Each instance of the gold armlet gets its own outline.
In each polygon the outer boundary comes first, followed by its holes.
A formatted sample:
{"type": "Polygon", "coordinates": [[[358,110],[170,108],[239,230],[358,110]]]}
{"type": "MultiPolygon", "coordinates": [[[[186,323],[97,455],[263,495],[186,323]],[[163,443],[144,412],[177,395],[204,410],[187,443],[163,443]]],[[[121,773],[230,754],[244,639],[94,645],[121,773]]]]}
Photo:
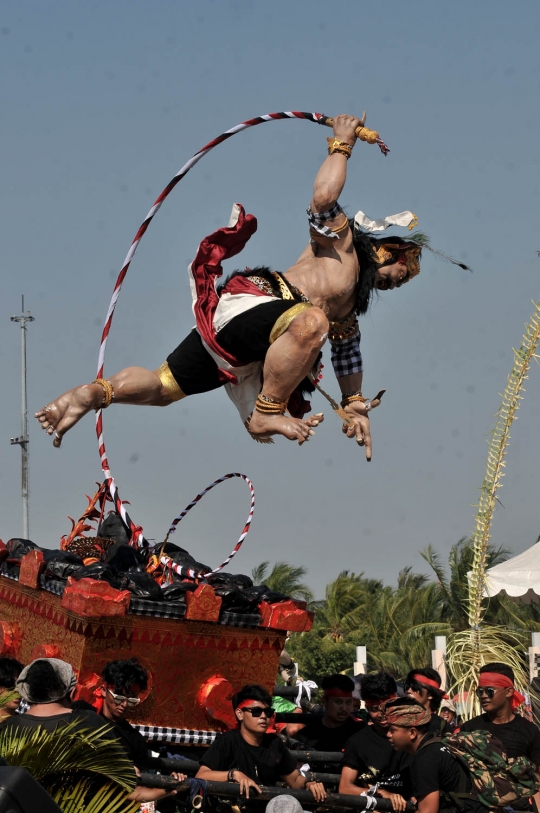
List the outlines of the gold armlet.
{"type": "Polygon", "coordinates": [[[276,400],[262,394],[262,391],[258,396],[256,401],[255,408],[258,412],[265,414],[284,414],[286,410],[288,402],[288,398],[283,402],[276,401],[276,400]]]}
{"type": "Polygon", "coordinates": [[[334,137],[327,137],[328,147],[328,155],[332,155],[332,154],[337,152],[342,154],[349,158],[352,153],[353,145],[351,145],[334,137]]]}
{"type": "Polygon", "coordinates": [[[354,402],[360,402],[365,403],[367,398],[363,397],[361,390],[355,392],[347,393],[343,395],[341,402],[341,407],[343,408],[348,405],[354,402]]]}
{"type": "Polygon", "coordinates": [[[342,232],[346,230],[349,226],[349,222],[347,217],[345,216],[346,218],[343,224],[337,227],[335,226],[330,226],[330,227],[334,234],[337,234],[342,232]]]}
{"type": "Polygon", "coordinates": [[[99,408],[102,409],[108,408],[114,399],[114,392],[112,384],[108,380],[102,379],[95,379],[92,383],[100,385],[103,389],[103,402],[99,408]]]}

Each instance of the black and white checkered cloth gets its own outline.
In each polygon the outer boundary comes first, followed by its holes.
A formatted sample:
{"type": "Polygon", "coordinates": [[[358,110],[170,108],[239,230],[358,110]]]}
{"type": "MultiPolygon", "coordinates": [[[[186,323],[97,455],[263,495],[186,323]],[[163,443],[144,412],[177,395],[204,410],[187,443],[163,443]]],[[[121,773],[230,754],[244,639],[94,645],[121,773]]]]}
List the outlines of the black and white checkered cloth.
{"type": "MultiPolygon", "coordinates": [[[[154,617],[173,618],[185,618],[186,607],[183,603],[177,602],[158,602],[132,597],[129,606],[128,613],[139,615],[154,617]]],[[[223,612],[218,623],[240,627],[258,627],[261,620],[260,614],[244,614],[228,612],[223,612]]]]}
{"type": "Polygon", "coordinates": [[[360,343],[361,335],[359,330],[355,335],[342,341],[331,343],[331,358],[334,371],[337,378],[358,373],[363,372],[362,355],[360,349],[360,343]]]}
{"type": "Polygon", "coordinates": [[[308,217],[308,221],[310,228],[323,236],[333,239],[338,239],[339,235],[334,232],[324,224],[333,220],[339,216],[343,211],[343,210],[337,201],[330,210],[325,212],[313,212],[310,207],[306,210],[308,217]]]}
{"type": "Polygon", "coordinates": [[[0,574],[14,581],[19,581],[19,568],[17,568],[17,576],[8,571],[8,566],[4,561],[0,568],[0,574]]]}
{"type": "Polygon", "coordinates": [[[58,596],[62,596],[66,587],[66,583],[62,581],[53,579],[47,580],[45,579],[43,574],[41,574],[40,579],[40,584],[43,589],[54,594],[58,596]]]}
{"type": "Polygon", "coordinates": [[[223,612],[220,617],[219,622],[221,624],[242,627],[259,627],[261,620],[261,616],[258,614],[243,614],[231,612],[223,612]]]}
{"type": "Polygon", "coordinates": [[[152,601],[132,596],[129,604],[128,613],[145,616],[169,618],[184,618],[186,610],[186,605],[180,602],[172,602],[152,601]]]}
{"type": "Polygon", "coordinates": [[[171,728],[157,726],[137,725],[132,725],[146,740],[155,741],[161,741],[179,744],[206,745],[210,745],[216,737],[216,732],[203,730],[194,730],[171,728]]]}

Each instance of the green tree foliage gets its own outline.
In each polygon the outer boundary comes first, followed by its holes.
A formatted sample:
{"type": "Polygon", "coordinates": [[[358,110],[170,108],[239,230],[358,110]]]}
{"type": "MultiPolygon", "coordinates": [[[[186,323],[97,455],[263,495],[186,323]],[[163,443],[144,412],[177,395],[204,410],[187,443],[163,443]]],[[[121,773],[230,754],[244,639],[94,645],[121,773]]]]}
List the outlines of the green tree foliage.
{"type": "Polygon", "coordinates": [[[309,603],[313,600],[313,594],[310,588],[300,580],[307,574],[307,569],[303,567],[296,567],[286,562],[276,562],[270,572],[269,567],[269,561],[264,561],[252,570],[252,579],[255,585],[265,585],[275,592],[282,593],[294,599],[298,599],[303,600],[309,603]]]}
{"type": "MultiPolygon", "coordinates": [[[[467,603],[468,589],[467,573],[471,568],[473,556],[472,540],[463,537],[451,549],[447,565],[430,544],[421,554],[431,569],[431,575],[413,573],[410,567],[401,571],[395,587],[386,586],[380,581],[344,570],[326,587],[324,599],[310,603],[316,614],[311,632],[292,635],[286,649],[298,662],[301,677],[317,680],[323,675],[338,672],[352,674],[356,645],[367,646],[368,669],[383,669],[402,679],[411,668],[431,665],[431,651],[436,635],[449,635],[468,627],[467,603]]],[[[505,596],[490,599],[485,622],[521,632],[540,629],[540,611],[538,606],[518,603],[505,596]]],[[[504,561],[512,554],[505,548],[490,546],[488,553],[489,567],[504,561]]],[[[268,563],[264,563],[264,573],[268,573],[268,563]]],[[[305,577],[304,568],[297,578],[305,577]]],[[[279,567],[293,568],[280,562],[279,567]]]]}

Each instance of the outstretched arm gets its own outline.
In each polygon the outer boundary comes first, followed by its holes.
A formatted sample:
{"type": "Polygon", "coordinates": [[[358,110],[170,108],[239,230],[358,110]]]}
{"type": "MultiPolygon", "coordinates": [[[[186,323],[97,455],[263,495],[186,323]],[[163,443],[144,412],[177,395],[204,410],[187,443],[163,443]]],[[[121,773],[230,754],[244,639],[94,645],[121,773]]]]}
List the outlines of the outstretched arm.
{"type": "MultiPolygon", "coordinates": [[[[315,178],[311,208],[313,212],[319,212],[328,211],[338,199],[345,185],[347,158],[345,154],[334,152],[325,159],[315,178]]],[[[333,129],[335,138],[353,147],[356,141],[355,129],[364,123],[356,117],[345,115],[339,115],[333,119],[333,129]]]]}

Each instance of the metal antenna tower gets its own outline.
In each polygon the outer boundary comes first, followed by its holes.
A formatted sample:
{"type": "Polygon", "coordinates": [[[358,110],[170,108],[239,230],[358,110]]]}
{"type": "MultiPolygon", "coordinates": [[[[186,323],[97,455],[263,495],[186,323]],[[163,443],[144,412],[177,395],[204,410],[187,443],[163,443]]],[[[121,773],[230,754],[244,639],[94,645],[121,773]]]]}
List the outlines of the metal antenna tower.
{"type": "Polygon", "coordinates": [[[35,320],[29,313],[24,311],[24,294],[22,297],[22,312],[20,316],[12,316],[10,321],[20,323],[21,331],[21,365],[22,387],[22,404],[21,408],[22,428],[22,433],[20,437],[11,438],[11,445],[20,445],[22,456],[21,460],[22,468],[22,494],[23,516],[23,537],[29,539],[29,490],[28,486],[29,468],[29,442],[27,416],[27,378],[26,355],[26,324],[35,320]]]}

